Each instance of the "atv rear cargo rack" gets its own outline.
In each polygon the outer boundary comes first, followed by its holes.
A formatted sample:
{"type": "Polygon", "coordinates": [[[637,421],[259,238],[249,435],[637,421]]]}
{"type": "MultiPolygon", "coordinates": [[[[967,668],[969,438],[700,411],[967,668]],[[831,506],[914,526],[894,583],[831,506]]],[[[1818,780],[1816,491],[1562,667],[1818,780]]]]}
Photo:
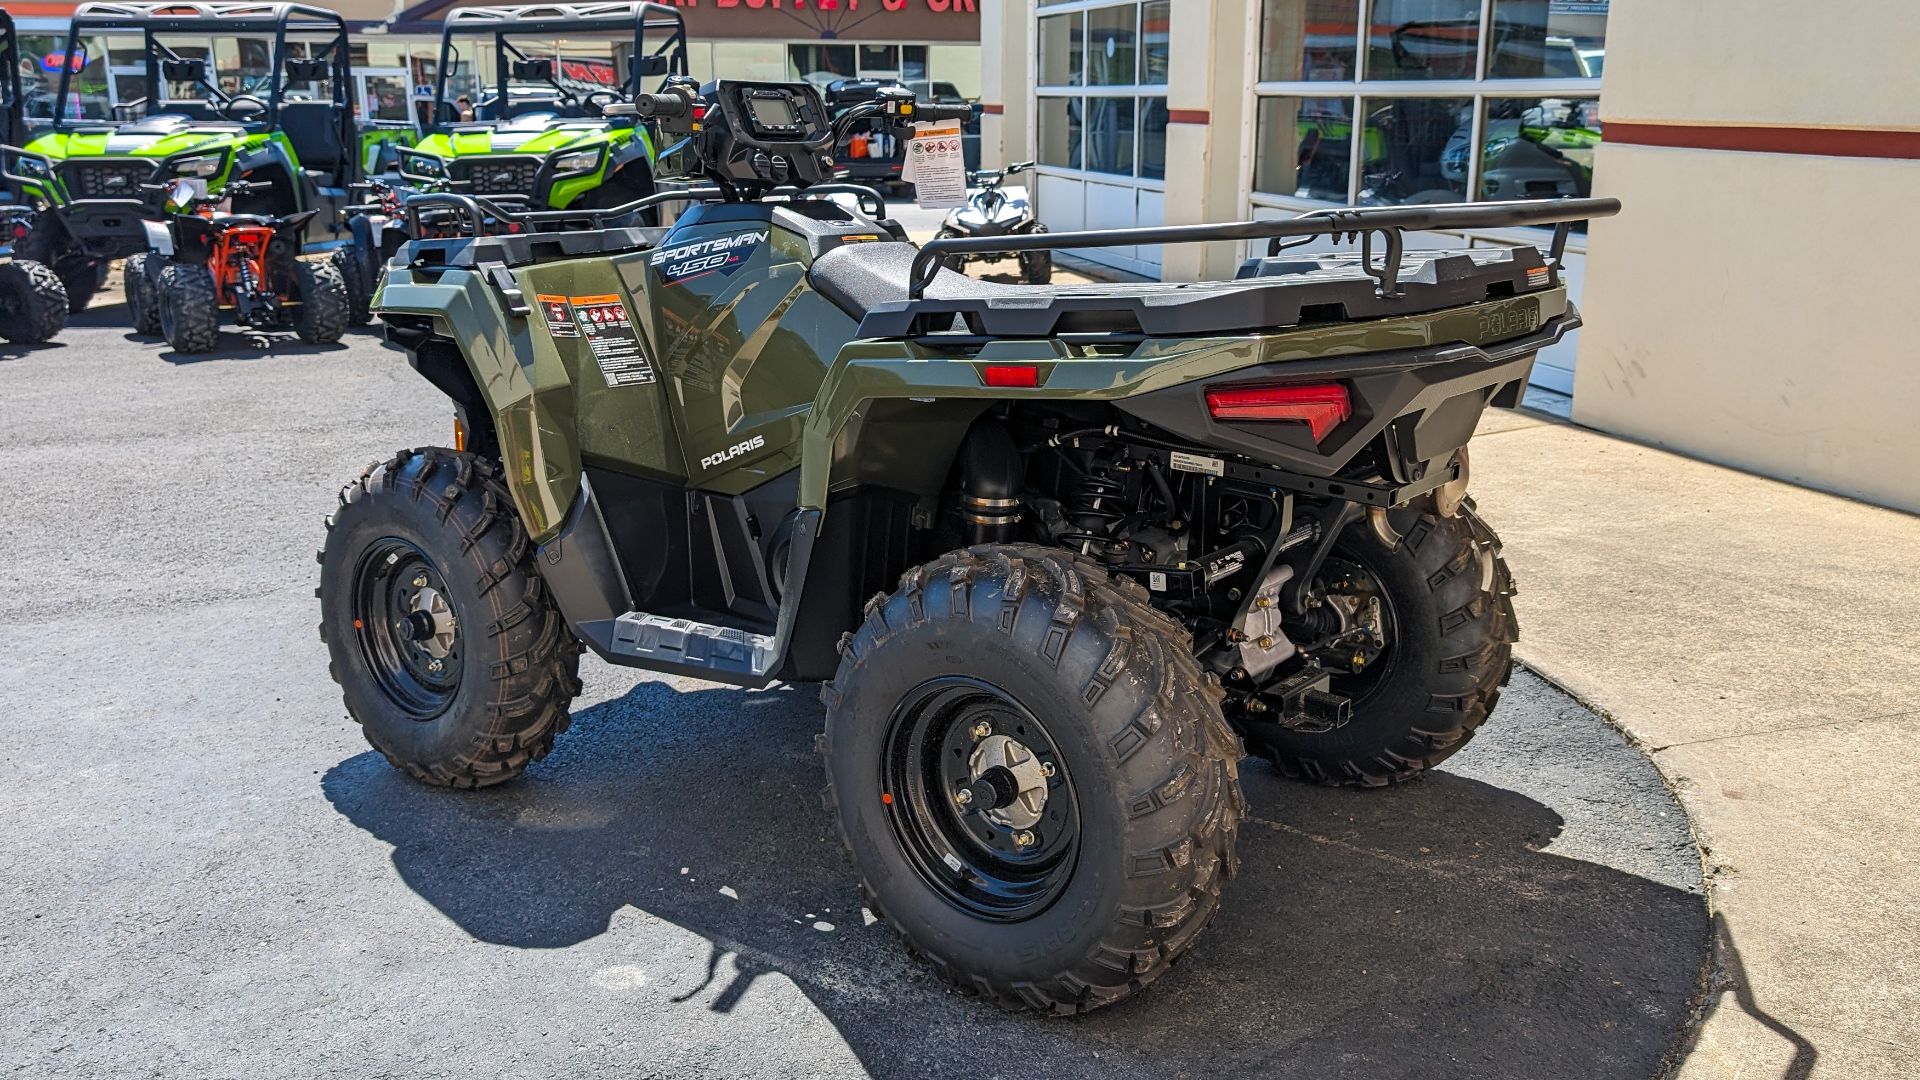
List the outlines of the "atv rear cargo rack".
{"type": "Polygon", "coordinates": [[[1609,197],[1403,207],[1331,208],[1280,220],[982,237],[937,238],[922,246],[912,265],[908,300],[919,301],[937,276],[944,255],[1098,248],[1102,247],[1267,239],[1269,258],[1298,242],[1324,236],[1336,242],[1359,240],[1364,272],[1376,281],[1380,298],[1398,297],[1405,231],[1454,230],[1556,225],[1547,259],[1552,267],[1559,268],[1573,223],[1618,214],[1621,203],[1609,197]],[[1382,236],[1385,250],[1377,263],[1373,255],[1374,234],[1382,236]]]}

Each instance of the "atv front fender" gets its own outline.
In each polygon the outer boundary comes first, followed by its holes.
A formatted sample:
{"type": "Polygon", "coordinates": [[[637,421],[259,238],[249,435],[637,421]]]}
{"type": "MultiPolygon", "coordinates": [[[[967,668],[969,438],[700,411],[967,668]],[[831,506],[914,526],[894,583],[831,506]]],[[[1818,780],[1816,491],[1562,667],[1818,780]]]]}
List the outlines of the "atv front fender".
{"type": "Polygon", "coordinates": [[[486,402],[497,432],[508,486],[532,541],[542,544],[558,531],[578,491],[581,466],[579,447],[574,435],[575,396],[565,366],[554,352],[532,347],[528,320],[505,311],[499,295],[479,274],[457,268],[434,272],[392,265],[371,305],[383,315],[408,314],[431,318],[435,335],[459,343],[479,397],[486,402]]]}

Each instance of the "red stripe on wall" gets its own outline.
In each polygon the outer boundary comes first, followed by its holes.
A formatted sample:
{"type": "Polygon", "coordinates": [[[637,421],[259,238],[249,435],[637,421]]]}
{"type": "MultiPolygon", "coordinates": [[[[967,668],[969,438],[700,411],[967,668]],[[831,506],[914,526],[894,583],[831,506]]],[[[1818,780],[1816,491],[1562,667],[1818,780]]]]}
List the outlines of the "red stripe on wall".
{"type": "Polygon", "coordinates": [[[981,107],[983,113],[993,115],[1002,115],[1004,112],[1004,104],[987,104],[983,103],[981,107]]]}
{"type": "Polygon", "coordinates": [[[1907,160],[1920,159],[1920,131],[1829,128],[1707,126],[1605,122],[1604,139],[1610,143],[1710,150],[1907,160]]]}
{"type": "Polygon", "coordinates": [[[1169,109],[1167,115],[1169,123],[1205,125],[1210,121],[1209,111],[1205,110],[1177,109],[1169,109]]]}

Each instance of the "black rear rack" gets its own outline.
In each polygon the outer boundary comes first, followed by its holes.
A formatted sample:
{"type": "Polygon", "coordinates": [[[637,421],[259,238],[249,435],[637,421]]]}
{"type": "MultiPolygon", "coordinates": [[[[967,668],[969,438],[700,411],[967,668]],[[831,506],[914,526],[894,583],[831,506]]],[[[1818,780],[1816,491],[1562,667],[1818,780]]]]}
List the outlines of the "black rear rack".
{"type": "Polygon", "coordinates": [[[989,237],[936,238],[922,246],[912,265],[908,298],[919,301],[940,270],[943,255],[1095,248],[1121,246],[1267,239],[1270,256],[1315,237],[1359,241],[1365,273],[1376,281],[1380,297],[1398,296],[1405,230],[1436,231],[1555,225],[1548,260],[1559,266],[1573,222],[1616,215],[1622,204],[1611,197],[1395,207],[1337,208],[1313,211],[1290,219],[1057,233],[1035,233],[989,237]],[[1385,250],[1377,263],[1373,256],[1374,234],[1382,236],[1385,250]]]}

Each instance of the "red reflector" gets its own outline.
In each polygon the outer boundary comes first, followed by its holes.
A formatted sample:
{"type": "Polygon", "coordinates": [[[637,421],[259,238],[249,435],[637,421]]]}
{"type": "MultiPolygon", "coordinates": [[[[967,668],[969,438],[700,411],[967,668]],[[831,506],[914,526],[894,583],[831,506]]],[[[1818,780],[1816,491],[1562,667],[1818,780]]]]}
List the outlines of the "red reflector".
{"type": "Polygon", "coordinates": [[[1352,415],[1348,388],[1340,384],[1308,385],[1257,386],[1213,388],[1206,391],[1209,410],[1215,420],[1293,421],[1307,423],[1316,442],[1323,440],[1330,431],[1352,415]]]}
{"type": "Polygon", "coordinates": [[[708,111],[708,105],[701,103],[692,105],[692,119],[695,121],[703,121],[708,111]]]}
{"type": "Polygon", "coordinates": [[[983,377],[985,385],[992,387],[1037,388],[1039,384],[1039,368],[1033,365],[990,365],[983,367],[983,377]]]}

